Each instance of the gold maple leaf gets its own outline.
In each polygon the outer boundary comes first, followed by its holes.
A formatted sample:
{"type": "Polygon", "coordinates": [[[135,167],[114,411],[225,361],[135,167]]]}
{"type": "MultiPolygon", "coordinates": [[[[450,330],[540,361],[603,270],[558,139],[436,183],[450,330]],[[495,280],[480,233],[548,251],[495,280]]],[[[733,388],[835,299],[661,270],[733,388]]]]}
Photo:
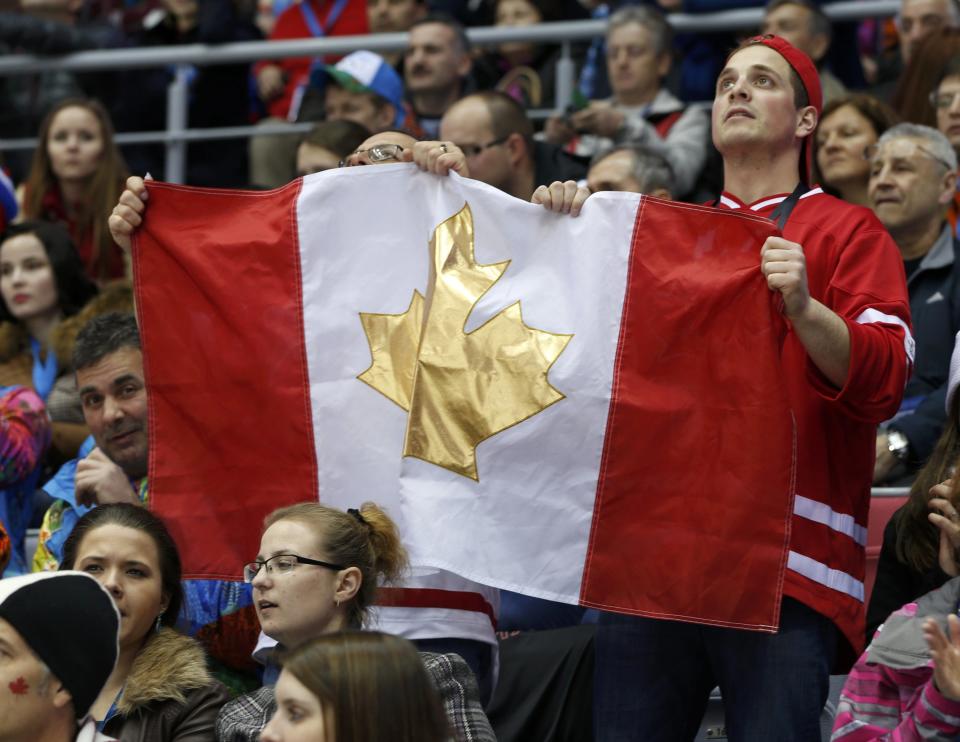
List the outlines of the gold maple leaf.
{"type": "Polygon", "coordinates": [[[405,410],[409,411],[423,316],[423,297],[418,291],[414,291],[407,312],[393,315],[388,314],[360,313],[361,322],[370,347],[372,363],[358,378],[386,396],[405,410]]]}
{"type": "Polygon", "coordinates": [[[426,303],[416,291],[406,312],[396,315],[361,313],[361,321],[371,349],[372,365],[358,377],[409,412],[403,453],[477,480],[476,447],[480,442],[532,416],[565,397],[547,381],[548,372],[573,335],[552,334],[524,324],[519,301],[506,308],[475,331],[465,332],[466,323],[476,303],[504,274],[510,261],[482,266],[475,261],[473,219],[468,204],[463,209],[437,227],[431,240],[431,280],[426,303]]]}

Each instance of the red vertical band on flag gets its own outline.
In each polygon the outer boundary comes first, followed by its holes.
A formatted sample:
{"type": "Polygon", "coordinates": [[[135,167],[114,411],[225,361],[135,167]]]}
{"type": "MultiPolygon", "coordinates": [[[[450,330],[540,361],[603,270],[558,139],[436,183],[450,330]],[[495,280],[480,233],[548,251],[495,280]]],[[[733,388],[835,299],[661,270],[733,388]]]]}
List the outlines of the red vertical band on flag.
{"type": "Polygon", "coordinates": [[[644,197],[638,210],[596,503],[581,592],[582,604],[626,613],[772,631],[778,624],[792,507],[795,462],[793,419],[780,373],[780,351],[786,327],[759,267],[761,245],[776,229],[766,219],[644,197]]]}
{"type": "Polygon", "coordinates": [[[150,182],[145,222],[136,235],[134,250],[135,286],[149,396],[149,482],[151,507],[167,522],[181,550],[185,577],[240,578],[242,565],[256,556],[263,517],[279,506],[316,498],[317,480],[303,325],[296,207],[300,180],[271,192],[203,191],[150,182]],[[269,401],[258,397],[262,389],[270,390],[269,401]],[[237,209],[238,199],[246,199],[245,208],[237,209]],[[171,332],[177,326],[190,331],[171,332]]]}

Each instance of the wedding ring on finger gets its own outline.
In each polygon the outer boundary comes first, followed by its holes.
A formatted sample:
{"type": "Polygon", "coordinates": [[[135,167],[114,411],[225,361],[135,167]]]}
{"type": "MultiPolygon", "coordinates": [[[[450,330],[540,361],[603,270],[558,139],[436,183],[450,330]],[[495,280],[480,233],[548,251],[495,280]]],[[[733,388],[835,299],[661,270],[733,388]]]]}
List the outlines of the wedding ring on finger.
{"type": "Polygon", "coordinates": [[[440,146],[441,151],[445,154],[448,153],[448,149],[446,143],[441,143],[440,146]]]}

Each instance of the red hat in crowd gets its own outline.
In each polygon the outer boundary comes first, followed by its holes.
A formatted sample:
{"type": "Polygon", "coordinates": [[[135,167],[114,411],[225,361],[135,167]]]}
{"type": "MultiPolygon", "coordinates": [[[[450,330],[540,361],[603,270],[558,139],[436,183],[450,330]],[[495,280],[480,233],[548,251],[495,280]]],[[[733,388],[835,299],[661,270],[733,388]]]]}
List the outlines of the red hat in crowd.
{"type": "MultiPolygon", "coordinates": [[[[761,44],[775,51],[781,55],[798,75],[804,87],[810,105],[815,108],[819,117],[822,111],[823,97],[819,73],[814,63],[808,55],[795,47],[782,37],[771,35],[755,36],[746,42],[741,47],[753,44],[761,44]]],[[[812,184],[812,147],[813,133],[803,140],[800,158],[800,174],[803,181],[808,184],[812,184]]]]}

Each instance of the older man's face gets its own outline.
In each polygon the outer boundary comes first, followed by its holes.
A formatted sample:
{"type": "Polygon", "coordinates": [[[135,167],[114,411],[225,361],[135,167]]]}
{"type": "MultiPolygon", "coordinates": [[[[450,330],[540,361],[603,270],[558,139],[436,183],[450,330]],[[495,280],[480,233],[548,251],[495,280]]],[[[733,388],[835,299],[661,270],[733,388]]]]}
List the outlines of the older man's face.
{"type": "Polygon", "coordinates": [[[471,65],[469,57],[460,47],[455,32],[445,24],[437,23],[424,23],[415,27],[410,31],[409,44],[405,54],[404,70],[406,90],[412,94],[428,92],[438,93],[454,89],[460,84],[460,79],[469,72],[471,65]]]}
{"type": "Polygon", "coordinates": [[[918,230],[941,218],[945,206],[952,194],[947,180],[948,172],[947,167],[933,156],[924,140],[912,137],[899,137],[883,143],[872,158],[868,191],[871,205],[879,220],[893,233],[903,230],[918,230]]]}
{"type": "Polygon", "coordinates": [[[816,61],[825,54],[826,48],[825,39],[813,33],[813,15],[810,9],[798,4],[787,3],[779,6],[765,15],[761,30],[763,34],[777,35],[782,37],[816,61]]]}
{"type": "Polygon", "coordinates": [[[618,151],[607,156],[595,163],[588,172],[587,181],[588,186],[592,192],[609,191],[617,191],[641,193],[641,185],[635,176],[633,156],[628,152],[623,151],[618,151]]]}
{"type": "Polygon", "coordinates": [[[956,20],[950,5],[953,0],[903,0],[898,21],[898,28],[900,40],[901,55],[905,64],[910,61],[919,45],[924,39],[939,28],[956,26],[956,20]]]}

